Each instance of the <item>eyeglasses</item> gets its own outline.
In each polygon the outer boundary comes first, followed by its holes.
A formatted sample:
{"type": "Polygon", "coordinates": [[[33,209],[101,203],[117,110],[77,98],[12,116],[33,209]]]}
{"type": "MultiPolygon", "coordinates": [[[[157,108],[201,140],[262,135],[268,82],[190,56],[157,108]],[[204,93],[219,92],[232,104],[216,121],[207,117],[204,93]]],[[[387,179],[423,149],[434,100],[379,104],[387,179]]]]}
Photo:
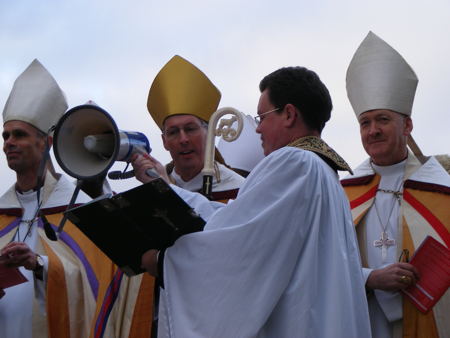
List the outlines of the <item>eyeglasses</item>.
{"type": "Polygon", "coordinates": [[[280,110],[280,108],[277,108],[273,109],[269,111],[265,112],[254,117],[254,119],[257,125],[259,125],[262,121],[263,119],[261,117],[270,113],[280,110]]]}
{"type": "Polygon", "coordinates": [[[194,136],[200,133],[202,127],[205,127],[202,125],[193,124],[189,124],[180,128],[178,127],[172,127],[163,132],[163,133],[169,140],[173,140],[178,138],[180,135],[181,130],[183,130],[186,135],[189,136],[194,136]]]}

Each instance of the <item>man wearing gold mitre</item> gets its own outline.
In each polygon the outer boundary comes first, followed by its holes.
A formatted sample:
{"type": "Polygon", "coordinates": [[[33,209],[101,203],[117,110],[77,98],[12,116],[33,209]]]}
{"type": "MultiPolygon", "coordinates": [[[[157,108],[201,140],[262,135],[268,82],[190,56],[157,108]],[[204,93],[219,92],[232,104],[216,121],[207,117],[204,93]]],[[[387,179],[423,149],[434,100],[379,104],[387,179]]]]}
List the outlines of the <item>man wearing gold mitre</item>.
{"type": "MultiPolygon", "coordinates": [[[[211,116],[217,109],[221,96],[219,91],[203,72],[182,57],[175,55],[158,73],[151,86],[149,93],[147,107],[155,122],[162,131],[162,139],[165,149],[169,151],[173,161],[166,166],[170,179],[176,185],[191,191],[200,192],[203,182],[201,171],[204,166],[208,122],[211,116]]],[[[225,201],[231,198],[235,198],[238,190],[244,179],[226,166],[220,153],[216,150],[215,157],[215,173],[213,179],[212,194],[211,199],[217,201],[225,201]]]]}
{"type": "Polygon", "coordinates": [[[413,70],[398,52],[370,31],[355,53],[347,70],[347,93],[359,123],[362,144],[370,157],[354,170],[354,175],[342,181],[351,204],[353,218],[357,231],[366,285],[373,337],[447,337],[450,332],[450,294],[448,290],[430,311],[424,314],[400,292],[421,281],[418,270],[404,259],[408,254],[412,255],[427,236],[431,236],[446,247],[450,249],[450,177],[434,157],[420,160],[406,147],[412,130],[411,112],[418,80],[413,70]]]}
{"type": "MultiPolygon", "coordinates": [[[[165,149],[169,151],[172,157],[173,161],[166,166],[170,179],[173,183],[187,190],[196,192],[201,190],[203,182],[201,172],[204,165],[208,120],[216,110],[220,100],[221,94],[204,73],[184,59],[175,55],[159,72],[151,86],[148,99],[148,109],[154,120],[162,131],[162,138],[165,149]]],[[[126,307],[132,309],[133,315],[132,319],[133,323],[146,323],[146,329],[141,332],[141,336],[148,336],[151,328],[152,336],[156,336],[157,316],[153,318],[152,303],[158,304],[160,287],[155,286],[155,279],[148,274],[143,274],[129,278],[120,271],[115,274],[115,292],[111,290],[109,298],[105,297],[101,313],[107,313],[109,308],[118,309],[126,307]]],[[[224,202],[235,198],[244,178],[224,165],[221,155],[216,150],[215,172],[213,183],[211,200],[224,202]]],[[[142,164],[141,169],[146,170],[154,166],[145,156],[139,156],[135,161],[142,164]]],[[[112,320],[105,314],[103,324],[108,332],[113,325],[112,320]]],[[[96,321],[102,323],[100,315],[96,321]]],[[[139,329],[132,332],[140,333],[139,329]]]]}

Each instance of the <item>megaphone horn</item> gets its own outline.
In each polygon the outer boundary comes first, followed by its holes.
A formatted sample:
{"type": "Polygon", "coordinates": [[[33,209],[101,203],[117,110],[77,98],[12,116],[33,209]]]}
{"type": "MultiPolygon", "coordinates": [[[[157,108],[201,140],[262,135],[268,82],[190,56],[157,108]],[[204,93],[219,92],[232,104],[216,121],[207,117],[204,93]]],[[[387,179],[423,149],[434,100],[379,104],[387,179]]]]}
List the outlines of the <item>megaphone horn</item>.
{"type": "Polygon", "coordinates": [[[128,162],[134,153],[152,152],[148,139],[143,133],[131,131],[120,131],[112,117],[104,110],[97,105],[85,104],[73,108],[66,112],[57,123],[54,133],[54,154],[59,165],[69,175],[80,180],[88,180],[105,175],[115,161],[121,161],[128,162]]]}

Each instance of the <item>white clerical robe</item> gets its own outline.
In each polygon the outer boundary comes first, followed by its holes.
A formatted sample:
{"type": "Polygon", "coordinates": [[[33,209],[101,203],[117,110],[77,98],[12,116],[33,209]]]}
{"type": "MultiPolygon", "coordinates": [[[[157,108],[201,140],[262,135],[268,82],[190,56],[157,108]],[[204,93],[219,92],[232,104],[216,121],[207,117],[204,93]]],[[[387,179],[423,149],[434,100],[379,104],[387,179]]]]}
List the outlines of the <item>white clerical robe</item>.
{"type": "MultiPolygon", "coordinates": [[[[0,337],[32,337],[33,305],[39,308],[38,311],[45,317],[45,289],[46,269],[48,265],[48,260],[46,256],[43,256],[44,263],[44,280],[35,279],[33,272],[22,267],[18,269],[29,281],[7,289],[5,295],[0,301],[0,337]],[[34,298],[39,304],[33,304],[34,298]]],[[[33,252],[36,248],[37,240],[37,220],[30,225],[24,222],[20,222],[13,240],[25,242],[33,252]]],[[[37,205],[37,201],[36,192],[30,191],[23,194],[16,192],[18,200],[23,207],[24,213],[22,218],[25,220],[32,220],[35,216],[37,205]]]]}
{"type": "MultiPolygon", "coordinates": [[[[399,260],[398,250],[398,243],[402,243],[398,233],[398,228],[400,209],[400,194],[397,198],[393,193],[385,191],[403,191],[403,182],[406,160],[401,162],[390,166],[378,166],[373,164],[374,170],[381,175],[379,190],[376,194],[374,205],[368,212],[366,216],[365,224],[371,225],[366,227],[366,240],[368,268],[363,268],[363,274],[366,281],[372,270],[385,267],[399,260]],[[373,242],[380,240],[383,230],[387,235],[387,239],[395,241],[383,246],[375,246],[373,242]],[[386,251],[385,255],[382,251],[386,251]]],[[[379,290],[374,290],[374,296],[368,299],[372,330],[372,337],[388,338],[393,336],[394,324],[402,318],[402,296],[398,292],[394,292],[379,290]]]]}
{"type": "MultiPolygon", "coordinates": [[[[386,263],[398,262],[402,250],[407,249],[411,257],[427,236],[431,236],[447,247],[450,247],[450,185],[450,176],[432,156],[422,165],[410,151],[402,174],[403,186],[399,216],[397,220],[397,253],[391,255],[391,260],[386,263]]],[[[354,176],[344,179],[342,183],[350,201],[354,221],[357,231],[362,259],[364,267],[369,267],[368,260],[368,252],[372,243],[366,239],[368,229],[370,224],[367,220],[368,214],[373,207],[375,200],[379,198],[377,191],[381,183],[381,175],[387,176],[383,172],[375,173],[368,159],[354,170],[354,176]]],[[[397,321],[387,330],[391,330],[394,325],[394,338],[401,332],[395,330],[398,326],[403,332],[403,337],[447,337],[450,330],[450,321],[448,320],[450,311],[450,291],[447,291],[428,314],[421,313],[410,301],[403,297],[402,322],[397,321]]],[[[384,315],[386,310],[390,308],[384,300],[380,300],[379,293],[377,289],[375,293],[378,302],[369,302],[369,305],[386,303],[379,307],[378,312],[384,315]]],[[[375,326],[375,319],[371,310],[371,325],[375,326]]],[[[386,311],[386,316],[391,316],[397,311],[386,311]]],[[[380,337],[387,337],[380,330],[380,337]]],[[[390,186],[397,187],[394,181],[390,186]]],[[[382,181],[385,185],[385,177],[382,181]]],[[[400,176],[396,175],[396,180],[400,176]]],[[[376,331],[373,335],[377,335],[376,331]]]]}
{"type": "MultiPolygon", "coordinates": [[[[237,189],[244,183],[244,178],[235,172],[220,163],[216,162],[217,167],[218,171],[213,177],[213,182],[212,191],[223,191],[228,190],[237,189]]],[[[176,172],[175,168],[170,175],[173,180],[174,180],[176,185],[186,190],[193,191],[199,191],[202,189],[203,181],[203,175],[201,172],[189,181],[184,181],[176,172]]]]}
{"type": "MultiPolygon", "coordinates": [[[[44,337],[48,335],[46,303],[46,295],[48,263],[48,256],[41,255],[44,261],[43,281],[35,278],[34,273],[22,267],[18,268],[28,281],[24,283],[5,289],[5,296],[0,299],[0,338],[21,338],[44,337]]],[[[74,186],[62,176],[57,181],[47,172],[45,188],[41,190],[41,200],[44,208],[55,208],[70,199],[74,186]]],[[[23,211],[21,220],[31,220],[36,216],[37,200],[37,192],[18,193],[13,185],[5,194],[0,197],[0,209],[11,209],[21,207],[23,211]]],[[[34,221],[30,229],[26,222],[20,222],[10,240],[5,241],[4,238],[0,238],[0,248],[12,241],[23,241],[35,252],[42,251],[37,248],[41,246],[38,231],[38,222],[34,221]]],[[[76,202],[86,202],[90,198],[81,191],[76,202]]]]}
{"type": "MultiPolygon", "coordinates": [[[[335,172],[314,153],[291,147],[285,147],[270,154],[254,169],[241,188],[237,199],[213,213],[206,224],[204,231],[183,236],[166,250],[164,262],[164,306],[160,310],[159,337],[370,337],[370,328],[364,284],[356,238],[348,203],[335,172]]],[[[173,188],[184,198],[191,196],[189,202],[195,208],[209,202],[201,197],[192,198],[192,193],[173,188]]]]}

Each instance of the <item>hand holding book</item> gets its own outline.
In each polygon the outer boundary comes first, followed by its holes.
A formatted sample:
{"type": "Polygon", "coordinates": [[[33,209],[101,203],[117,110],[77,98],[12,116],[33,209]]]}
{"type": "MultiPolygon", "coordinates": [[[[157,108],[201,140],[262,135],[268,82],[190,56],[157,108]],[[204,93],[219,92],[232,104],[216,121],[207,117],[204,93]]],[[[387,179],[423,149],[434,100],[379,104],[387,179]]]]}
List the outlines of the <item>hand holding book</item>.
{"type": "Polygon", "coordinates": [[[202,230],[205,223],[203,219],[171,189],[165,181],[160,178],[114,196],[106,195],[96,199],[79,207],[74,208],[66,212],[69,219],[116,264],[129,276],[145,272],[141,265],[141,258],[144,253],[151,249],[161,250],[170,246],[181,236],[193,232],[202,230]]]}
{"type": "Polygon", "coordinates": [[[9,267],[5,264],[4,263],[4,258],[3,260],[1,255],[0,258],[0,295],[3,291],[4,294],[3,288],[4,289],[26,282],[27,280],[23,274],[22,274],[18,268],[15,268],[9,267]]]}
{"type": "Polygon", "coordinates": [[[450,250],[429,235],[422,243],[416,251],[410,262],[420,272],[420,279],[417,283],[402,291],[406,296],[421,312],[425,313],[429,311],[437,302],[447,290],[450,286],[450,250]]]}

